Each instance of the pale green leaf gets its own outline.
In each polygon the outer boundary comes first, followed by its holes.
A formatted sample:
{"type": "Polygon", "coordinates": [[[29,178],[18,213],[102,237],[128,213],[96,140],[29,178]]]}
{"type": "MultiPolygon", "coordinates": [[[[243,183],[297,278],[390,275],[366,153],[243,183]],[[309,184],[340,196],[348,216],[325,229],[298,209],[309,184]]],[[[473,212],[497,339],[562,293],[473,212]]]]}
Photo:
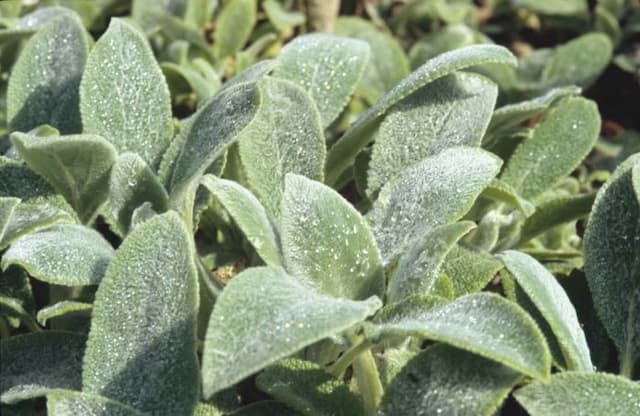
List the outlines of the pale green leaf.
{"type": "Polygon", "coordinates": [[[25,235],[14,241],[2,258],[2,267],[4,271],[11,265],[17,265],[25,269],[32,277],[52,284],[68,286],[91,285],[99,284],[113,255],[114,251],[110,244],[96,231],[84,226],[73,224],[59,224],[46,229],[25,235]]]}
{"type": "Polygon", "coordinates": [[[196,323],[198,303],[198,287],[192,238],[182,221],[174,211],[155,217],[135,228],[118,248],[96,293],[83,370],[83,391],[99,394],[145,412],[167,414],[191,414],[196,404],[200,392],[196,349],[196,323]]]}
{"type": "Polygon", "coordinates": [[[486,198],[500,202],[505,202],[516,208],[527,217],[531,216],[537,208],[523,198],[509,185],[498,179],[494,179],[484,190],[481,195],[481,197],[486,198]]]}
{"type": "Polygon", "coordinates": [[[262,3],[262,7],[270,23],[280,32],[286,32],[296,26],[303,24],[306,20],[305,15],[297,11],[289,11],[279,0],[264,0],[262,3]]]}
{"type": "MultiPolygon", "coordinates": [[[[0,41],[9,43],[12,40],[30,36],[43,26],[62,15],[67,15],[71,17],[77,17],[73,11],[64,7],[53,6],[49,7],[41,7],[21,17],[16,21],[14,26],[9,28],[0,30],[0,41]]],[[[19,4],[20,0],[13,0],[13,4],[19,4]]],[[[21,3],[17,8],[21,8],[21,3]]],[[[7,3],[6,1],[1,3],[7,3]]]]}
{"type": "Polygon", "coordinates": [[[492,293],[483,292],[462,297],[450,303],[434,302],[431,298],[411,297],[401,302],[387,306],[376,317],[373,323],[365,326],[365,335],[373,341],[392,336],[397,337],[416,336],[446,343],[501,363],[533,378],[547,380],[550,374],[551,357],[543,335],[531,317],[516,304],[492,293]]]}
{"type": "Polygon", "coordinates": [[[337,35],[350,37],[362,40],[370,44],[371,56],[367,66],[358,86],[358,89],[369,103],[373,104],[385,93],[405,78],[409,73],[409,65],[406,55],[397,40],[388,34],[382,31],[367,20],[357,17],[343,16],[338,18],[335,24],[334,31],[337,35]]]}
{"type": "Polygon", "coordinates": [[[515,66],[517,61],[513,55],[504,47],[493,45],[474,45],[444,53],[428,61],[388,92],[353,123],[341,138],[329,151],[327,163],[327,183],[334,183],[341,173],[352,164],[356,156],[371,140],[371,133],[385,114],[396,104],[430,82],[459,70],[478,65],[490,63],[515,66]]]}
{"type": "Polygon", "coordinates": [[[409,361],[394,379],[387,389],[381,405],[380,415],[387,416],[426,414],[424,415],[490,416],[494,415],[515,384],[522,378],[521,374],[500,364],[471,353],[445,345],[436,345],[422,352],[409,361]]]}
{"type": "Polygon", "coordinates": [[[108,28],[95,45],[89,56],[80,87],[82,121],[85,133],[100,135],[110,140],[119,153],[130,151],[137,153],[154,169],[158,166],[163,153],[167,147],[172,136],[171,101],[167,84],[151,49],[143,35],[123,20],[113,18],[108,28]]]}
{"type": "Polygon", "coordinates": [[[219,60],[234,55],[239,52],[249,39],[256,21],[257,5],[256,0],[231,0],[226,1],[216,21],[216,30],[214,33],[214,54],[219,60]]]}
{"type": "Polygon", "coordinates": [[[542,202],[531,216],[525,220],[522,226],[520,237],[520,244],[524,243],[541,234],[559,225],[571,222],[588,216],[591,210],[595,197],[595,193],[586,193],[555,198],[542,202]]]}
{"type": "Polygon", "coordinates": [[[386,183],[399,174],[406,168],[428,157],[455,146],[479,146],[490,119],[497,96],[497,86],[487,79],[476,74],[455,73],[436,80],[423,87],[398,103],[390,109],[374,135],[374,145],[368,172],[368,196],[373,195],[386,183]]]}
{"type": "Polygon", "coordinates": [[[140,156],[134,153],[126,152],[118,157],[111,171],[109,190],[109,198],[106,210],[120,233],[125,235],[131,227],[131,218],[135,209],[148,201],[154,210],[161,213],[168,209],[168,195],[158,178],[140,156]]]}
{"type": "Polygon", "coordinates": [[[590,353],[584,332],[579,321],[574,307],[564,290],[553,275],[542,265],[530,256],[517,251],[505,251],[498,256],[515,278],[518,284],[524,291],[549,325],[561,349],[567,369],[586,372],[593,372],[593,367],[590,357],[590,353]]]}
{"type": "Polygon", "coordinates": [[[474,201],[480,193],[491,181],[499,170],[501,163],[498,158],[480,149],[459,147],[445,150],[406,169],[401,175],[384,186],[367,217],[371,225],[385,263],[387,263],[414,241],[417,236],[422,235],[431,228],[456,221],[469,210],[474,201]]]}
{"type": "Polygon", "coordinates": [[[116,152],[112,145],[102,137],[89,135],[55,136],[42,137],[28,134],[15,133],[11,136],[11,140],[20,155],[30,168],[48,181],[54,189],[61,193],[76,211],[83,223],[89,223],[95,216],[97,211],[107,198],[109,182],[109,173],[116,157],[116,152]]]}
{"type": "Polygon", "coordinates": [[[5,231],[9,224],[14,211],[20,202],[20,198],[10,197],[0,197],[0,241],[2,241],[5,231]]]}
{"type": "Polygon", "coordinates": [[[533,130],[531,136],[526,139],[518,146],[508,162],[501,176],[501,180],[515,188],[525,199],[533,199],[551,187],[574,170],[591,150],[600,134],[600,116],[595,103],[580,97],[567,97],[558,103],[533,130]]]}
{"type": "Polygon", "coordinates": [[[308,95],[303,89],[288,81],[264,76],[259,83],[261,102],[259,110],[250,126],[242,132],[238,140],[240,157],[249,186],[271,215],[276,219],[280,219],[280,202],[284,185],[284,178],[287,173],[294,173],[306,176],[319,181],[323,180],[325,156],[326,152],[323,132],[318,112],[308,95]]]}
{"type": "Polygon", "coordinates": [[[251,192],[235,182],[217,178],[212,175],[205,175],[201,182],[217,199],[229,213],[256,251],[267,265],[276,267],[283,265],[279,246],[279,238],[277,230],[265,209],[251,192]]]}
{"type": "Polygon", "coordinates": [[[79,390],[81,386],[81,380],[82,360],[86,339],[84,335],[67,332],[46,331],[32,334],[14,336],[0,342],[0,357],[2,357],[2,372],[0,372],[0,402],[10,404],[31,398],[43,396],[52,390],[61,388],[79,390]]]}
{"type": "Polygon", "coordinates": [[[629,365],[640,356],[640,275],[639,271],[640,251],[640,202],[634,188],[634,179],[632,173],[640,163],[640,154],[636,154],[621,164],[597,194],[584,237],[585,274],[592,294],[594,305],[600,319],[621,355],[622,361],[629,365]]]}
{"type": "Polygon", "coordinates": [[[277,65],[274,71],[274,76],[292,81],[307,91],[319,110],[322,126],[327,127],[336,119],[348,102],[358,83],[366,67],[370,53],[369,45],[363,41],[321,33],[315,33],[296,37],[284,47],[277,59],[277,65]]]}
{"type": "Polygon", "coordinates": [[[241,131],[254,119],[261,100],[259,90],[255,82],[245,83],[241,82],[231,87],[225,87],[200,108],[191,120],[185,131],[180,133],[185,137],[183,145],[176,157],[173,166],[169,189],[170,193],[170,205],[175,208],[184,215],[190,215],[191,206],[200,178],[214,161],[220,157],[226,148],[237,139],[241,131]]]}
{"type": "Polygon", "coordinates": [[[558,373],[551,377],[551,383],[535,382],[516,391],[514,395],[516,399],[527,411],[532,416],[570,416],[637,415],[640,409],[640,384],[632,382],[622,377],[603,373],[593,374],[574,372],[558,373]]]}
{"type": "Polygon", "coordinates": [[[538,13],[544,15],[570,17],[585,17],[589,11],[588,0],[564,0],[560,1],[554,0],[515,0],[513,3],[515,7],[526,9],[534,13],[538,13]]]}
{"type": "Polygon", "coordinates": [[[202,369],[203,389],[205,397],[210,397],[215,393],[288,356],[304,347],[345,330],[363,321],[381,306],[381,301],[374,296],[365,301],[354,301],[335,298],[320,294],[280,269],[262,267],[248,269],[233,278],[216,301],[207,331],[204,347],[202,369]]]}
{"type": "Polygon", "coordinates": [[[298,359],[286,359],[266,369],[256,378],[256,384],[258,388],[278,400],[288,405],[302,414],[310,416],[362,416],[364,412],[362,402],[349,389],[345,384],[328,373],[315,363],[298,359]]]}
{"type": "Polygon", "coordinates": [[[390,280],[388,292],[388,302],[396,302],[410,295],[429,295],[434,290],[439,277],[440,269],[448,253],[455,245],[456,241],[473,228],[476,225],[468,220],[453,224],[439,226],[418,237],[399,258],[399,262],[390,280]]]}
{"type": "Polygon", "coordinates": [[[87,58],[89,47],[89,37],[78,18],[71,14],[63,13],[44,26],[29,40],[12,69],[7,92],[7,118],[11,129],[26,132],[42,124],[48,124],[57,128],[64,134],[80,133],[82,129],[79,107],[79,86],[87,58]]]}
{"type": "Polygon", "coordinates": [[[51,319],[76,314],[90,314],[93,306],[89,303],[78,302],[74,301],[62,301],[46,307],[38,311],[37,316],[37,320],[42,326],[46,325],[47,321],[51,319]]]}
{"type": "Polygon", "coordinates": [[[458,245],[449,252],[445,261],[442,267],[443,271],[450,277],[454,288],[454,293],[456,297],[477,292],[483,289],[495,276],[498,271],[503,268],[502,263],[496,259],[490,254],[471,250],[462,246],[458,245]]]}
{"type": "Polygon", "coordinates": [[[145,414],[116,401],[110,400],[104,397],[83,392],[79,392],[64,390],[57,390],[47,394],[47,410],[49,416],[75,416],[79,415],[86,416],[143,416],[145,414]]]}
{"type": "Polygon", "coordinates": [[[289,174],[286,178],[285,192],[282,203],[282,213],[281,234],[283,254],[286,268],[292,275],[304,278],[323,293],[342,298],[361,300],[374,295],[382,297],[385,283],[380,255],[369,226],[359,212],[335,191],[322,184],[298,175],[289,174]]]}

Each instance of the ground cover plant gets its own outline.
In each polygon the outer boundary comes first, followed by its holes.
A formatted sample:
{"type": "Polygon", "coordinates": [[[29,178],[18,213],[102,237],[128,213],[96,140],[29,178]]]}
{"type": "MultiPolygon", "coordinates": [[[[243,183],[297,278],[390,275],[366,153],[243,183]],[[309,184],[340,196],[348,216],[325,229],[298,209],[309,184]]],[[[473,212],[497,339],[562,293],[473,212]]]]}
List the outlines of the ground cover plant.
{"type": "Polygon", "coordinates": [[[639,38],[640,6],[637,1],[431,1],[119,0],[81,1],[0,2],[0,96],[3,108],[0,144],[0,403],[1,415],[640,415],[640,229],[639,38]]]}

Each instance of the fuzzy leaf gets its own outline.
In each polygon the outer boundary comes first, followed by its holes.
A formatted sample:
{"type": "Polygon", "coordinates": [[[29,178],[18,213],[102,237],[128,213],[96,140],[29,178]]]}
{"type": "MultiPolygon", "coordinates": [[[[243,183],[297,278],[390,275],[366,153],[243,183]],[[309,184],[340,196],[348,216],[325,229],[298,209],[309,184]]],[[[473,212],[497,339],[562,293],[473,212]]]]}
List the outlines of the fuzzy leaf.
{"type": "Polygon", "coordinates": [[[245,406],[230,414],[229,416],[262,416],[267,415],[290,416],[300,416],[301,414],[279,402],[268,400],[261,401],[245,406]]]}
{"type": "Polygon", "coordinates": [[[79,107],[79,86],[87,58],[89,47],[89,37],[79,19],[75,15],[63,13],[41,28],[27,43],[12,69],[7,92],[7,117],[11,129],[26,132],[42,124],[48,124],[60,130],[63,134],[80,133],[82,129],[79,107]]]}
{"type": "Polygon", "coordinates": [[[248,269],[233,278],[217,300],[210,319],[204,346],[202,369],[203,389],[205,397],[210,397],[215,393],[229,386],[315,342],[343,331],[362,321],[375,312],[382,304],[375,296],[363,302],[339,299],[317,293],[280,269],[262,267],[248,269]],[[249,310],[245,305],[252,305],[249,310]]]}
{"type": "Polygon", "coordinates": [[[76,211],[83,223],[88,223],[94,218],[97,211],[106,199],[108,194],[109,174],[111,167],[115,161],[116,151],[108,141],[98,136],[87,135],[55,136],[41,137],[33,135],[16,133],[11,136],[11,141],[16,147],[22,159],[26,161],[30,168],[48,181],[58,192],[62,194],[76,211]]]}
{"type": "Polygon", "coordinates": [[[516,208],[527,217],[531,216],[537,208],[523,198],[509,185],[503,182],[498,179],[494,179],[484,190],[481,195],[482,197],[497,201],[507,203],[516,208]]]}
{"type": "Polygon", "coordinates": [[[91,285],[99,284],[113,255],[114,251],[110,244],[96,231],[84,226],[73,224],[60,224],[43,230],[25,235],[16,240],[4,254],[2,258],[2,267],[4,271],[11,265],[17,265],[25,269],[32,277],[52,284],[68,286],[91,285]]]}
{"type": "Polygon", "coordinates": [[[119,153],[130,151],[137,153],[153,168],[157,168],[161,157],[168,145],[172,135],[171,105],[169,91],[164,77],[145,38],[129,24],[120,19],[112,19],[107,30],[96,43],[88,58],[87,65],[80,87],[81,100],[80,104],[84,133],[90,133],[101,135],[111,141],[119,153]]]}
{"type": "Polygon", "coordinates": [[[590,357],[590,353],[584,332],[578,319],[574,306],[556,279],[546,268],[531,257],[518,251],[505,251],[498,256],[539,311],[549,325],[560,346],[567,369],[586,372],[593,372],[593,366],[590,357]]]}
{"type": "Polygon", "coordinates": [[[453,222],[466,213],[482,190],[489,184],[499,170],[501,163],[496,157],[485,151],[478,149],[460,147],[448,149],[434,156],[427,158],[405,170],[401,175],[384,186],[367,217],[371,225],[385,263],[387,263],[400,253],[420,235],[437,226],[453,222]]]}
{"type": "Polygon", "coordinates": [[[0,316],[8,320],[9,325],[15,328],[20,326],[21,321],[25,321],[25,323],[32,323],[32,315],[34,311],[34,302],[31,285],[28,276],[23,270],[18,267],[11,267],[4,271],[0,271],[0,316]]]}
{"type": "Polygon", "coordinates": [[[392,416],[418,414],[468,416],[491,415],[495,414],[513,386],[521,379],[522,375],[500,364],[471,353],[441,344],[427,349],[410,360],[393,380],[385,393],[381,407],[380,415],[392,416]]]}
{"type": "Polygon", "coordinates": [[[216,22],[216,30],[214,33],[214,55],[219,59],[234,55],[241,50],[249,39],[256,21],[257,5],[256,0],[232,0],[225,3],[216,22]]]}
{"type": "Polygon", "coordinates": [[[622,377],[603,373],[592,373],[566,372],[553,375],[550,383],[534,382],[516,391],[514,395],[516,399],[527,411],[532,416],[571,416],[578,415],[591,416],[614,415],[636,415],[640,406],[640,385],[622,377]]]}
{"type": "Polygon", "coordinates": [[[182,133],[185,137],[185,142],[176,158],[170,183],[170,205],[175,208],[184,215],[189,215],[190,205],[194,197],[200,178],[214,161],[220,157],[227,146],[236,140],[241,131],[254,119],[261,99],[258,88],[255,82],[239,83],[231,87],[224,88],[204,105],[199,110],[193,117],[186,131],[182,133]]]}
{"type": "Polygon", "coordinates": [[[319,110],[322,127],[326,128],[336,119],[348,102],[358,83],[365,69],[369,59],[370,51],[368,44],[363,41],[321,33],[315,33],[296,37],[284,47],[277,59],[278,63],[274,71],[274,76],[292,81],[300,86],[310,95],[319,110]]]}
{"type": "Polygon", "coordinates": [[[371,132],[377,125],[379,121],[393,106],[419,89],[431,82],[454,72],[469,67],[489,63],[510,65],[515,66],[517,62],[514,56],[505,48],[494,45],[474,45],[444,53],[428,61],[388,92],[353,123],[341,138],[329,151],[327,162],[327,183],[331,184],[335,182],[342,172],[348,168],[354,161],[356,156],[371,140],[371,132]]]}
{"type": "Polygon", "coordinates": [[[531,377],[545,380],[549,378],[551,359],[544,337],[531,317],[516,304],[495,294],[483,292],[462,297],[450,303],[434,302],[433,298],[411,297],[401,302],[387,306],[377,315],[372,324],[366,324],[365,336],[373,341],[392,336],[397,337],[416,336],[446,343],[496,361],[531,377]]]}
{"type": "Polygon", "coordinates": [[[256,378],[256,384],[258,388],[278,400],[288,405],[302,414],[310,416],[320,415],[347,416],[356,416],[365,414],[362,403],[349,389],[343,382],[335,378],[315,363],[298,359],[286,359],[266,369],[256,378]]]}
{"type": "Polygon", "coordinates": [[[83,391],[99,394],[145,412],[159,412],[163,414],[191,414],[196,404],[199,392],[198,365],[196,355],[196,323],[198,303],[198,287],[191,236],[175,211],[154,217],[135,228],[123,242],[117,251],[96,294],[90,332],[86,350],[83,371],[83,391]]]}
{"type": "Polygon", "coordinates": [[[118,157],[110,175],[109,198],[106,209],[121,234],[127,234],[131,225],[131,218],[134,210],[146,202],[150,202],[153,209],[157,212],[165,212],[168,207],[168,195],[158,178],[140,156],[134,153],[126,152],[118,157]]]}
{"type": "Polygon", "coordinates": [[[283,255],[287,271],[293,275],[306,279],[321,292],[335,297],[362,300],[374,295],[382,297],[385,283],[380,255],[372,234],[365,220],[353,207],[336,192],[327,186],[298,175],[290,174],[286,177],[285,191],[282,204],[282,219],[281,232],[283,255]]]}
{"type": "Polygon", "coordinates": [[[10,404],[24,400],[45,395],[52,390],[61,388],[79,390],[81,386],[81,378],[82,360],[86,339],[84,335],[67,332],[48,331],[44,332],[16,336],[0,341],[0,357],[2,357],[2,371],[0,375],[0,402],[10,404]]]}
{"type": "Polygon", "coordinates": [[[291,82],[265,76],[259,83],[262,101],[256,117],[249,127],[243,131],[239,139],[239,152],[249,186],[274,218],[280,219],[280,202],[284,185],[284,178],[287,173],[296,173],[319,181],[323,180],[325,156],[326,152],[323,131],[317,109],[307,93],[301,88],[291,82]]]}
{"type": "Polygon", "coordinates": [[[393,106],[388,112],[374,135],[373,152],[369,163],[367,196],[371,197],[386,183],[399,174],[407,167],[448,148],[465,145],[474,147],[479,146],[490,119],[497,96],[497,86],[486,78],[475,74],[455,73],[436,80],[428,84],[393,106]]]}
{"type": "Polygon", "coordinates": [[[116,401],[110,400],[104,397],[83,392],[79,392],[64,390],[57,390],[47,394],[47,410],[49,416],[74,416],[78,415],[89,416],[143,416],[145,414],[116,401]]]}
{"type": "Polygon", "coordinates": [[[371,51],[371,56],[367,66],[358,86],[358,89],[369,103],[373,104],[385,93],[405,78],[409,73],[409,64],[406,56],[397,40],[379,29],[367,20],[357,17],[348,17],[344,16],[338,18],[335,24],[334,32],[338,35],[359,39],[368,43],[371,51]]]}
{"type": "Polygon", "coordinates": [[[273,267],[282,266],[282,260],[279,245],[279,238],[277,230],[265,209],[251,192],[235,182],[217,178],[212,175],[205,175],[201,182],[218,200],[227,211],[266,264],[273,267]]]}
{"type": "Polygon", "coordinates": [[[78,313],[90,314],[93,307],[91,303],[87,303],[72,301],[62,301],[46,307],[38,311],[37,320],[42,326],[46,325],[47,321],[51,319],[78,313]]]}
{"type": "Polygon", "coordinates": [[[416,241],[400,257],[398,266],[390,279],[388,298],[388,302],[396,302],[410,295],[430,295],[437,282],[441,266],[450,250],[455,246],[456,241],[473,228],[475,224],[469,221],[463,221],[455,224],[437,226],[416,241]]]}
{"type": "Polygon", "coordinates": [[[639,271],[640,251],[640,201],[635,189],[638,189],[639,175],[634,175],[632,171],[638,171],[640,164],[640,154],[636,154],[621,164],[597,194],[584,237],[585,274],[592,294],[594,305],[600,319],[624,360],[632,362],[640,356],[640,275],[639,271]]]}
{"type": "Polygon", "coordinates": [[[568,97],[558,103],[534,129],[531,136],[522,142],[508,161],[500,179],[515,188],[525,199],[533,199],[554,185],[573,171],[590,151],[599,135],[600,129],[600,116],[595,103],[580,97],[568,97]]]}
{"type": "Polygon", "coordinates": [[[14,211],[20,202],[20,198],[10,197],[0,197],[0,241],[2,241],[5,231],[9,224],[14,211]]]}

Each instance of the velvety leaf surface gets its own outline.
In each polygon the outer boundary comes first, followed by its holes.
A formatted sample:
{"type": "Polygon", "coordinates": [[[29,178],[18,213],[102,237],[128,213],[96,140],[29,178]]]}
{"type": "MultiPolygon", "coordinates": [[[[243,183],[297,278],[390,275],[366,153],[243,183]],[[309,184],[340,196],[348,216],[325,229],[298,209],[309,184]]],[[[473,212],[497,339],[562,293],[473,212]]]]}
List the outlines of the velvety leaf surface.
{"type": "Polygon", "coordinates": [[[500,202],[505,202],[518,209],[526,217],[531,216],[537,209],[535,206],[520,196],[513,187],[498,179],[494,179],[482,192],[481,197],[486,198],[500,202]]]}
{"type": "Polygon", "coordinates": [[[62,194],[76,211],[84,224],[93,219],[97,211],[107,198],[109,183],[109,172],[116,158],[116,151],[108,141],[99,136],[87,135],[55,136],[41,137],[33,135],[17,133],[11,136],[11,140],[22,158],[28,164],[30,168],[48,181],[58,192],[62,194]]]}
{"type": "Polygon", "coordinates": [[[497,411],[513,386],[522,378],[521,374],[498,363],[468,352],[440,344],[427,349],[411,359],[393,380],[387,389],[383,398],[380,414],[389,416],[418,414],[471,416],[492,415],[497,411]]]}
{"type": "Polygon", "coordinates": [[[401,256],[397,267],[390,280],[388,292],[388,302],[396,302],[410,295],[430,295],[437,282],[441,266],[450,250],[455,246],[456,241],[473,228],[475,224],[469,221],[464,221],[457,223],[436,227],[417,240],[401,256]]]}
{"type": "Polygon", "coordinates": [[[87,303],[72,301],[61,301],[59,302],[41,309],[37,312],[37,321],[43,326],[45,326],[48,320],[73,314],[84,313],[90,315],[93,307],[91,303],[87,303]]]}
{"type": "Polygon", "coordinates": [[[363,416],[364,410],[361,401],[349,389],[345,384],[328,373],[315,363],[298,359],[286,359],[266,369],[256,379],[256,385],[261,390],[305,415],[363,416]]]}
{"type": "Polygon", "coordinates": [[[220,59],[233,55],[242,49],[242,48],[249,39],[256,21],[257,5],[256,0],[233,0],[225,3],[216,21],[216,30],[214,33],[214,53],[217,58],[220,59]]]}
{"type": "Polygon", "coordinates": [[[16,336],[0,341],[0,357],[2,357],[2,371],[0,375],[0,402],[9,404],[36,397],[43,396],[52,390],[61,388],[79,390],[81,386],[81,378],[82,360],[86,339],[84,335],[67,332],[46,331],[42,332],[16,336]]]}
{"type": "Polygon", "coordinates": [[[614,341],[621,355],[631,362],[640,355],[640,275],[638,271],[640,255],[640,201],[634,189],[634,182],[638,176],[633,177],[632,173],[640,163],[640,155],[634,155],[621,164],[599,191],[596,197],[584,238],[585,272],[597,313],[609,335],[614,341]]]}
{"type": "Polygon", "coordinates": [[[426,159],[406,169],[401,175],[384,186],[367,217],[371,225],[385,263],[401,252],[418,236],[436,226],[452,222],[460,218],[471,206],[478,195],[491,181],[497,173],[501,164],[500,160],[489,153],[479,149],[461,147],[449,149],[426,159]]]}
{"type": "Polygon", "coordinates": [[[640,409],[640,385],[622,377],[603,373],[591,373],[568,372],[552,375],[550,383],[535,382],[516,391],[514,395],[517,400],[527,411],[532,416],[573,416],[577,414],[587,416],[618,415],[636,415],[640,409]]]}
{"type": "Polygon", "coordinates": [[[279,402],[273,401],[261,401],[241,408],[229,414],[229,416],[260,416],[269,415],[292,416],[300,416],[300,413],[279,402]]]}
{"type": "Polygon", "coordinates": [[[205,175],[201,182],[218,200],[227,211],[266,264],[275,267],[283,265],[279,246],[279,238],[277,230],[265,209],[251,192],[235,182],[217,178],[212,175],[205,175]]]}
{"type": "Polygon", "coordinates": [[[249,186],[274,218],[280,219],[280,204],[286,173],[294,173],[306,176],[319,181],[323,180],[325,156],[325,147],[323,131],[317,109],[307,93],[303,89],[288,81],[269,77],[264,77],[259,84],[262,102],[254,120],[248,128],[243,131],[239,139],[239,153],[249,186]]]}
{"type": "Polygon", "coordinates": [[[225,148],[233,142],[244,128],[252,121],[258,109],[261,98],[256,82],[240,83],[228,88],[224,88],[209,101],[194,115],[186,131],[182,132],[185,137],[184,145],[176,157],[169,189],[171,195],[170,204],[182,211],[188,209],[189,201],[195,193],[200,177],[215,160],[221,156],[225,148]]]}
{"type": "Polygon", "coordinates": [[[363,74],[369,59],[370,51],[368,44],[363,41],[321,33],[315,33],[296,37],[284,47],[277,59],[277,65],[274,71],[274,76],[292,81],[302,87],[311,97],[319,110],[322,127],[328,127],[338,116],[349,100],[363,74]]]}
{"type": "Polygon", "coordinates": [[[600,117],[595,103],[580,97],[568,97],[558,103],[535,128],[530,137],[524,140],[517,148],[509,160],[501,176],[501,180],[514,187],[523,198],[530,199],[537,197],[575,169],[590,151],[599,135],[600,129],[600,117]]]}
{"type": "Polygon", "coordinates": [[[84,133],[98,134],[111,141],[119,153],[130,151],[137,153],[154,169],[158,166],[162,154],[168,145],[172,135],[171,105],[169,91],[164,77],[144,36],[122,19],[112,19],[108,29],[96,43],[89,56],[80,87],[81,100],[80,104],[84,133]]]}
{"type": "Polygon", "coordinates": [[[465,145],[474,147],[479,145],[489,122],[497,96],[497,86],[487,79],[476,74],[455,73],[436,80],[428,84],[393,106],[388,112],[374,135],[374,145],[368,172],[368,196],[375,194],[384,184],[399,174],[407,167],[448,148],[465,145]]]}
{"type": "Polygon", "coordinates": [[[11,129],[26,132],[42,124],[48,124],[57,128],[64,134],[80,133],[82,129],[79,107],[79,86],[87,58],[89,46],[89,37],[79,19],[71,13],[63,13],[44,26],[28,41],[12,69],[7,92],[7,118],[11,129]]]}
{"type": "Polygon", "coordinates": [[[109,199],[106,209],[114,224],[122,234],[126,234],[130,228],[132,215],[135,209],[145,202],[150,202],[155,212],[165,212],[168,207],[168,195],[158,178],[140,156],[134,153],[126,152],[119,156],[111,171],[109,189],[109,199]]]}
{"type": "Polygon", "coordinates": [[[365,335],[374,341],[386,337],[397,337],[416,336],[446,343],[496,361],[536,379],[548,379],[550,370],[551,359],[544,337],[531,317],[515,304],[495,294],[483,292],[462,297],[450,303],[443,303],[428,297],[411,297],[401,302],[387,306],[376,317],[373,323],[365,326],[365,335]]]}
{"type": "Polygon", "coordinates": [[[390,108],[422,87],[435,80],[459,70],[469,67],[488,63],[503,64],[515,66],[517,61],[513,55],[506,49],[500,46],[492,45],[474,45],[444,53],[428,61],[412,73],[388,92],[353,123],[341,138],[329,151],[327,162],[327,183],[334,183],[341,173],[351,165],[359,151],[367,145],[371,139],[370,134],[378,123],[380,118],[386,114],[390,108]]]}
{"type": "Polygon", "coordinates": [[[0,197],[0,241],[2,241],[5,231],[8,226],[14,211],[20,202],[20,198],[10,197],[0,197]]]}
{"type": "Polygon", "coordinates": [[[210,319],[204,346],[202,369],[203,389],[205,397],[211,397],[214,393],[223,389],[315,342],[343,331],[364,320],[381,306],[380,300],[374,297],[364,301],[354,301],[335,298],[317,293],[280,269],[262,267],[247,269],[233,278],[217,300],[210,319]]]}
{"type": "Polygon", "coordinates": [[[198,301],[197,274],[194,262],[194,250],[191,236],[176,213],[170,212],[150,219],[133,230],[118,249],[96,294],[91,326],[83,368],[83,391],[102,395],[142,411],[164,415],[191,414],[199,395],[199,380],[196,353],[196,324],[198,301]]]}
{"type": "Polygon", "coordinates": [[[369,44],[371,53],[370,59],[360,81],[357,88],[368,102],[373,104],[385,93],[405,78],[409,73],[409,64],[406,56],[397,40],[386,33],[381,31],[369,21],[358,17],[343,16],[338,18],[335,24],[334,31],[337,35],[350,37],[362,40],[369,44]]]}
{"type": "Polygon", "coordinates": [[[362,300],[374,295],[383,296],[385,282],[380,254],[368,225],[358,211],[333,189],[299,175],[289,174],[286,178],[285,191],[282,203],[282,214],[281,235],[283,255],[287,271],[295,276],[302,277],[321,292],[335,297],[362,300]]]}
{"type": "Polygon", "coordinates": [[[21,320],[32,320],[31,316],[34,311],[34,302],[31,285],[28,276],[23,270],[18,267],[11,267],[4,271],[0,270],[0,315],[7,320],[9,325],[16,328],[20,325],[21,320]]]}
{"type": "Polygon", "coordinates": [[[593,372],[593,367],[590,357],[590,353],[585,336],[574,307],[567,295],[554,276],[541,264],[531,257],[523,253],[511,250],[501,253],[499,256],[518,283],[542,315],[549,325],[560,346],[568,370],[573,370],[587,372],[593,372]]]}
{"type": "Polygon", "coordinates": [[[104,397],[83,392],[79,392],[64,390],[57,390],[47,395],[47,410],[49,416],[75,416],[79,415],[88,416],[143,416],[145,414],[116,401],[110,400],[104,397]]]}
{"type": "Polygon", "coordinates": [[[114,251],[110,244],[96,231],[84,226],[72,224],[59,224],[44,230],[25,235],[13,242],[2,258],[2,267],[5,271],[10,265],[17,265],[25,269],[32,277],[52,284],[68,286],[91,285],[99,284],[113,255],[114,251]]]}

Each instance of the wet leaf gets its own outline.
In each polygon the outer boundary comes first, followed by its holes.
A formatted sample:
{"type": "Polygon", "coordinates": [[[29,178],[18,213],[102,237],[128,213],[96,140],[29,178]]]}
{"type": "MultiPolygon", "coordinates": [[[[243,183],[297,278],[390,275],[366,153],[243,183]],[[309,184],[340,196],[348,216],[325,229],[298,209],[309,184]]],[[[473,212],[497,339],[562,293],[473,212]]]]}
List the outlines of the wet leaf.
{"type": "Polygon", "coordinates": [[[144,414],[121,403],[99,396],[83,392],[79,392],[64,390],[57,390],[47,395],[47,410],[49,416],[74,416],[78,415],[89,416],[143,416],[144,414]]]}
{"type": "Polygon", "coordinates": [[[450,277],[454,288],[454,293],[456,297],[478,292],[484,288],[495,276],[499,270],[503,268],[502,263],[496,259],[490,254],[471,250],[460,245],[456,245],[447,255],[447,257],[442,267],[443,271],[450,277]]]}
{"type": "Polygon", "coordinates": [[[104,396],[145,412],[160,412],[164,414],[187,414],[192,412],[197,402],[199,389],[198,365],[196,355],[196,324],[198,300],[197,277],[191,236],[176,213],[170,212],[153,218],[133,229],[117,251],[96,294],[92,319],[83,368],[83,391],[104,396]]]}
{"type": "Polygon", "coordinates": [[[364,320],[382,305],[375,296],[365,301],[354,301],[322,295],[280,269],[262,267],[248,269],[233,278],[217,300],[210,319],[204,346],[202,372],[204,397],[210,397],[215,393],[229,386],[315,342],[341,332],[364,320]],[[249,310],[245,305],[253,305],[249,310]]]}
{"type": "Polygon", "coordinates": [[[282,204],[282,216],[281,235],[284,259],[287,271],[293,275],[306,279],[321,292],[335,297],[362,300],[374,295],[382,297],[385,283],[380,255],[370,229],[363,217],[345,200],[336,192],[327,186],[298,175],[289,174],[286,178],[285,191],[282,204]]]}

